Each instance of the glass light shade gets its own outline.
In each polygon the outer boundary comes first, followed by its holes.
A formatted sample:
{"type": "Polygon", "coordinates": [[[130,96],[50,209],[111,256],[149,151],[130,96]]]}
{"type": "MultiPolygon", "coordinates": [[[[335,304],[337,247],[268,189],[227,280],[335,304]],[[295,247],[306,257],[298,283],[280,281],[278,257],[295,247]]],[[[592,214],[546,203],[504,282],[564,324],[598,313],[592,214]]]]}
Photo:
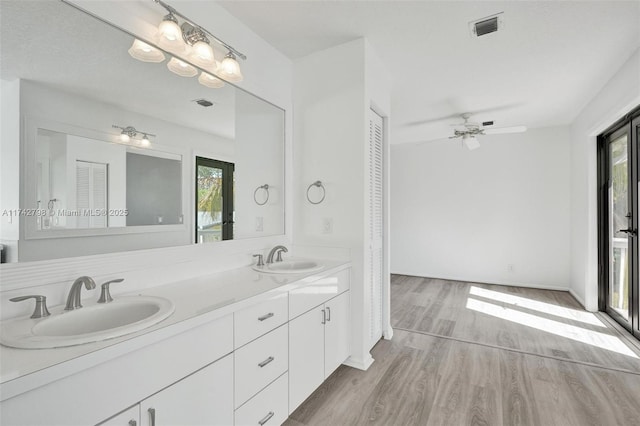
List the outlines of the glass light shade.
{"type": "Polygon", "coordinates": [[[195,64],[206,68],[210,67],[215,64],[214,53],[212,47],[207,43],[203,41],[199,41],[192,45],[190,56],[192,60],[195,64]]]}
{"type": "Polygon", "coordinates": [[[469,150],[473,150],[479,148],[480,144],[478,140],[475,136],[471,135],[464,135],[463,138],[463,143],[465,147],[469,150]]]}
{"type": "Polygon", "coordinates": [[[140,143],[140,145],[144,147],[148,147],[150,145],[150,141],[147,135],[145,134],[141,140],[140,143]]]}
{"type": "Polygon", "coordinates": [[[128,143],[130,141],[130,137],[129,135],[125,133],[121,133],[119,137],[121,142],[128,143]]]}
{"type": "Polygon", "coordinates": [[[196,68],[185,62],[174,57],[173,56],[167,64],[168,69],[172,72],[180,76],[185,77],[192,77],[198,74],[196,68]]]}
{"type": "Polygon", "coordinates": [[[224,82],[221,80],[217,78],[212,75],[205,72],[202,72],[199,77],[198,79],[199,83],[207,87],[212,88],[220,88],[224,86],[224,82]]]}
{"type": "Polygon", "coordinates": [[[132,57],[138,60],[145,62],[159,63],[165,60],[164,54],[158,49],[147,44],[137,39],[135,39],[131,48],[127,51],[132,57]]]}
{"type": "Polygon", "coordinates": [[[172,19],[168,17],[172,15],[167,15],[158,27],[158,42],[161,47],[173,50],[181,51],[185,49],[185,44],[182,38],[182,31],[177,23],[172,19]]]}
{"type": "Polygon", "coordinates": [[[230,82],[239,82],[243,80],[243,77],[240,68],[239,64],[232,53],[228,53],[225,57],[221,63],[217,70],[217,74],[221,77],[230,82]]]}

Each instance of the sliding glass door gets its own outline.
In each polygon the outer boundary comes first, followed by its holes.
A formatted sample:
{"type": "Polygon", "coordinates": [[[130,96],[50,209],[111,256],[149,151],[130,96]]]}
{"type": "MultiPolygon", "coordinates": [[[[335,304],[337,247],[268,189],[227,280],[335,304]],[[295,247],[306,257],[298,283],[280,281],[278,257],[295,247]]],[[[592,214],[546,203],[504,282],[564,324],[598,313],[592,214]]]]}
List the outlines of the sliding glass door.
{"type": "Polygon", "coordinates": [[[600,136],[598,141],[599,193],[599,218],[600,310],[604,311],[635,335],[640,337],[640,328],[638,310],[639,303],[638,268],[640,264],[640,253],[638,245],[638,219],[640,215],[640,199],[638,191],[638,182],[640,163],[638,148],[638,138],[640,131],[639,111],[635,111],[600,136]]]}

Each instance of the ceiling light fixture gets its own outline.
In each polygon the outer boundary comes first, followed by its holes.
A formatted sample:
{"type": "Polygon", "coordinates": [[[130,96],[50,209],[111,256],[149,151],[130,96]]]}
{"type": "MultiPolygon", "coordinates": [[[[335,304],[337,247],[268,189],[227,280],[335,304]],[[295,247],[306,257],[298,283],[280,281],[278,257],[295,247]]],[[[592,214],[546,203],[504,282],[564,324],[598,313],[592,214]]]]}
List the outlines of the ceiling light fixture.
{"type": "Polygon", "coordinates": [[[140,133],[144,135],[140,141],[140,146],[146,147],[150,145],[150,141],[149,136],[155,137],[157,135],[147,132],[143,132],[138,130],[132,126],[128,126],[124,127],[116,125],[112,125],[112,128],[116,128],[121,130],[119,137],[120,141],[124,143],[128,143],[140,133]]]}
{"type": "Polygon", "coordinates": [[[182,38],[182,31],[175,16],[171,10],[170,12],[164,16],[163,20],[158,27],[158,42],[161,47],[171,50],[177,50],[181,51],[184,50],[184,44],[182,38]]]}
{"type": "Polygon", "coordinates": [[[135,39],[131,48],[127,51],[132,57],[141,61],[146,62],[158,63],[165,60],[165,56],[160,50],[145,43],[137,39],[135,39]]]}
{"type": "Polygon", "coordinates": [[[469,134],[464,134],[462,138],[463,145],[469,150],[473,150],[479,148],[480,144],[478,140],[475,135],[469,134]]]}

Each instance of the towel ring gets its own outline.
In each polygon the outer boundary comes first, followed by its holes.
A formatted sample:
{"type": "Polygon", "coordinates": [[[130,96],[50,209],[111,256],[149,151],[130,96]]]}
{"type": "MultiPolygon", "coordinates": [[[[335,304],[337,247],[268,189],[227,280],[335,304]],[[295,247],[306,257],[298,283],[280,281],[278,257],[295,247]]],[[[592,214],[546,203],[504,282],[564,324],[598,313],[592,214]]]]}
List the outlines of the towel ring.
{"type": "Polygon", "coordinates": [[[324,200],[326,195],[326,191],[324,186],[321,181],[317,181],[309,185],[307,189],[306,196],[308,201],[312,204],[316,205],[322,203],[324,200]],[[312,201],[309,195],[309,192],[313,186],[323,189],[322,190],[322,196],[319,201],[312,201]]]}
{"type": "Polygon", "coordinates": [[[254,202],[258,205],[264,205],[268,202],[269,198],[269,186],[267,183],[256,188],[254,192],[254,202]],[[266,199],[261,204],[257,199],[257,194],[260,189],[264,190],[266,194],[266,199]]]}

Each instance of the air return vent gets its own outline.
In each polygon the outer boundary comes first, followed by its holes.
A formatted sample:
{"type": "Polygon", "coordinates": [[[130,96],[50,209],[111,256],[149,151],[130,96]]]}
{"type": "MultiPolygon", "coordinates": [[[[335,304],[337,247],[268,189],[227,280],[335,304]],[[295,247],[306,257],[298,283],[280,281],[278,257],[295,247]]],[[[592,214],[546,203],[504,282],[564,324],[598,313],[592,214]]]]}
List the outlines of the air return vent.
{"type": "Polygon", "coordinates": [[[214,103],[206,99],[197,99],[193,101],[195,102],[202,107],[210,107],[214,105],[214,103]]]}
{"type": "Polygon", "coordinates": [[[478,37],[497,32],[499,30],[503,28],[503,18],[502,13],[479,19],[479,20],[470,22],[469,25],[472,37],[478,37]]]}

